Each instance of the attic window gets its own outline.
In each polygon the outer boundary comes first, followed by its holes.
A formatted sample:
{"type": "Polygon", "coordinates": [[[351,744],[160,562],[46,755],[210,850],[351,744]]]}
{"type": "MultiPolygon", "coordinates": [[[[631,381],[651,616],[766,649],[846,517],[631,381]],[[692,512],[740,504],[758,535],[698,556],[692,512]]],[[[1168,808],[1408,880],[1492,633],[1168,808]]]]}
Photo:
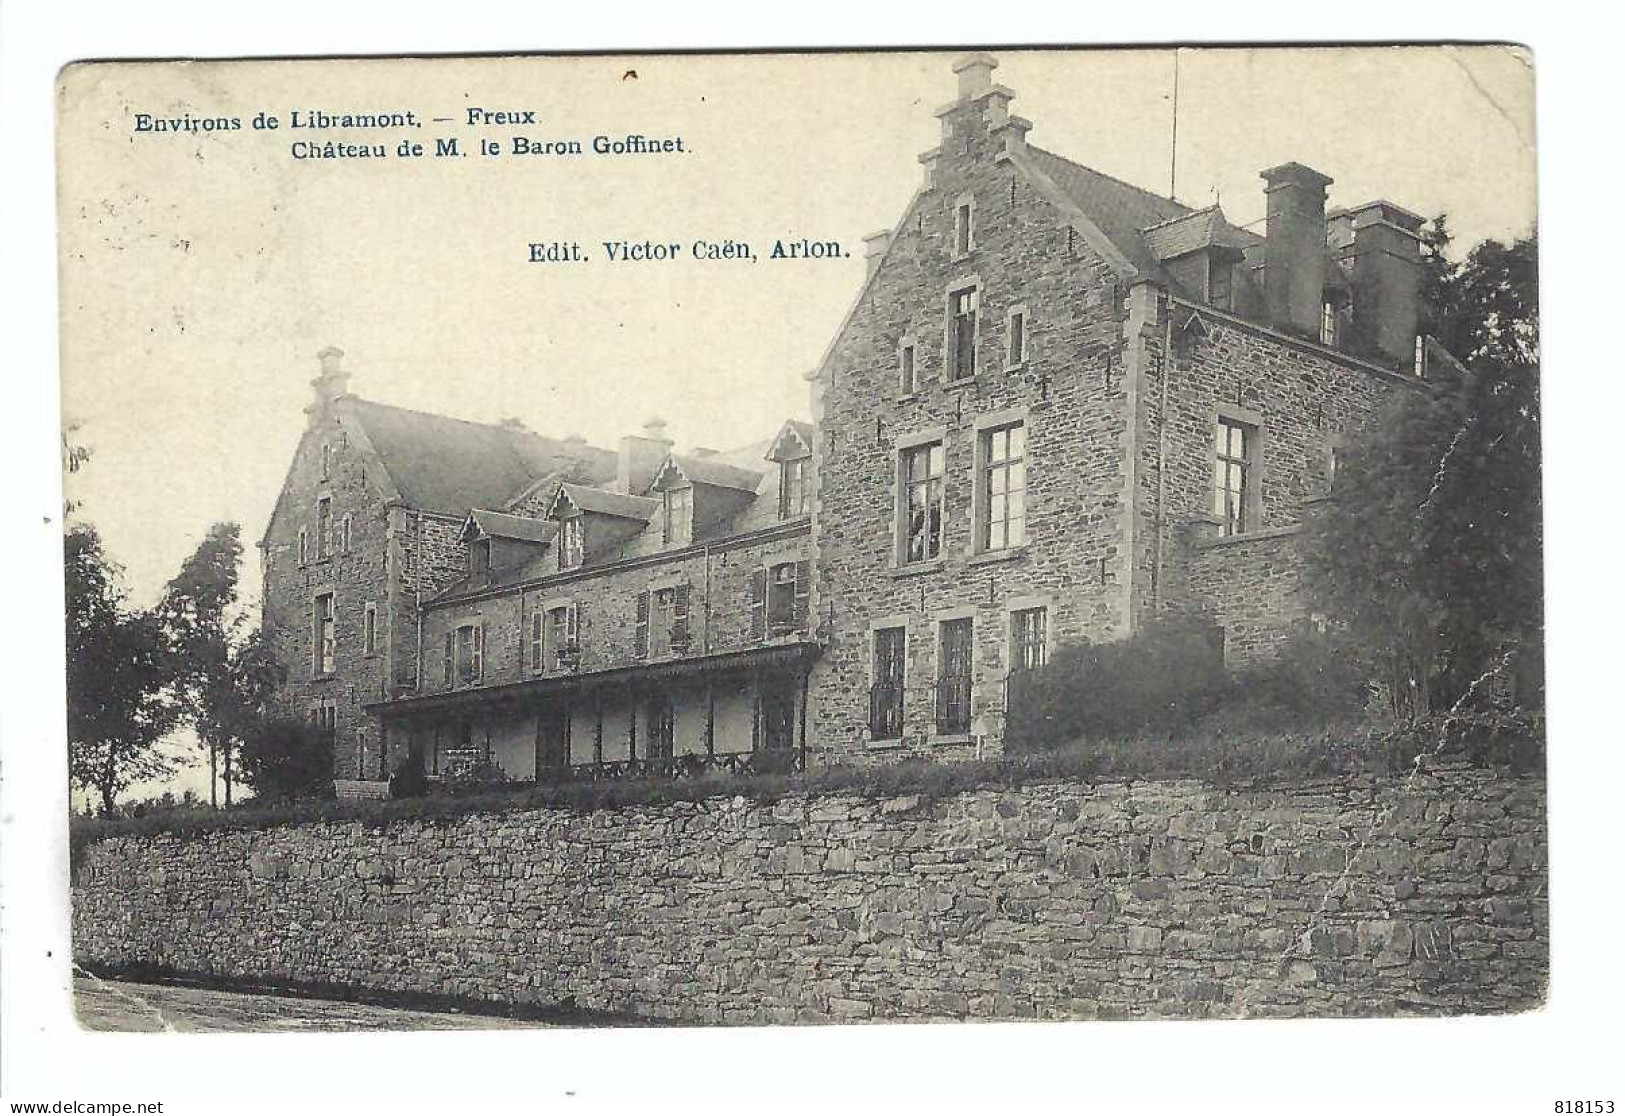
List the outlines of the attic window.
{"type": "Polygon", "coordinates": [[[566,571],[580,568],[584,559],[584,524],[581,515],[573,515],[562,520],[559,538],[559,570],[566,571]]]}
{"type": "Polygon", "coordinates": [[[663,539],[665,546],[685,546],[692,540],[693,532],[692,516],[693,510],[693,491],[690,486],[663,490],[663,539]]]}
{"type": "Polygon", "coordinates": [[[480,575],[489,572],[491,559],[491,542],[488,536],[471,540],[469,547],[469,571],[471,575],[480,575]]]}
{"type": "Polygon", "coordinates": [[[806,456],[780,461],[780,519],[796,518],[807,514],[809,509],[809,494],[807,471],[809,459],[806,456]]]}
{"type": "Polygon", "coordinates": [[[1231,308],[1232,294],[1232,266],[1215,263],[1210,276],[1209,303],[1214,307],[1227,310],[1231,308]]]}

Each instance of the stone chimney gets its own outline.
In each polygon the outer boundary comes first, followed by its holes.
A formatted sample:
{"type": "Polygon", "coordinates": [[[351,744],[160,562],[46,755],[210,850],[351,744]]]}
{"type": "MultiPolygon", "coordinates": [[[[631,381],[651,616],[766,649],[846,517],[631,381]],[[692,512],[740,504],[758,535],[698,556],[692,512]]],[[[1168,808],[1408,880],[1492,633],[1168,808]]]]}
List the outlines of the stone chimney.
{"type": "Polygon", "coordinates": [[[998,61],[988,53],[976,52],[964,56],[955,62],[952,68],[958,79],[958,98],[963,101],[972,100],[992,88],[991,72],[998,67],[998,61]]]}
{"type": "Polygon", "coordinates": [[[1355,351],[1408,365],[1413,359],[1415,339],[1420,322],[1421,238],[1422,217],[1386,201],[1378,200],[1336,211],[1327,218],[1327,240],[1347,269],[1353,289],[1353,330],[1355,351]]]}
{"type": "Polygon", "coordinates": [[[642,435],[626,435],[621,438],[615,490],[629,495],[643,495],[674,444],[666,435],[666,423],[658,417],[652,417],[644,424],[642,435]]]}
{"type": "Polygon", "coordinates": [[[872,277],[878,268],[889,246],[891,238],[891,232],[888,228],[867,235],[862,238],[865,248],[866,277],[872,277]]]}
{"type": "Polygon", "coordinates": [[[1260,172],[1266,183],[1266,220],[1264,286],[1268,323],[1282,331],[1311,338],[1319,335],[1324,292],[1326,239],[1325,189],[1334,180],[1299,163],[1291,162],[1260,172]]]}
{"type": "Polygon", "coordinates": [[[342,368],[343,350],[330,346],[318,353],[321,369],[320,375],[310,382],[315,394],[312,403],[305,408],[310,429],[317,429],[328,424],[332,419],[334,402],[349,394],[348,385],[351,374],[342,368]]]}

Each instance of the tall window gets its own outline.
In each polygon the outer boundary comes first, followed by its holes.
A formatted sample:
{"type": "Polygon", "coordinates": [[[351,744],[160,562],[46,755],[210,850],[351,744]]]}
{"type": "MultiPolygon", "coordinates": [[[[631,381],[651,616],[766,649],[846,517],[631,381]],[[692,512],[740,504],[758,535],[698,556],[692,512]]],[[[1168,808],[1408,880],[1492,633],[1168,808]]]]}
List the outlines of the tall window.
{"type": "Polygon", "coordinates": [[[646,756],[650,759],[670,759],[673,754],[674,730],[674,714],[670,697],[663,693],[657,693],[649,698],[646,704],[647,748],[646,756]]]}
{"type": "Polygon", "coordinates": [[[544,667],[544,626],[546,619],[544,613],[539,610],[531,614],[529,625],[529,670],[540,673],[544,667]]]}
{"type": "Polygon", "coordinates": [[[798,582],[795,563],[783,563],[772,568],[769,572],[766,603],[769,632],[776,633],[791,631],[796,625],[796,598],[798,590],[798,582]]]}
{"type": "Polygon", "coordinates": [[[455,682],[461,686],[478,682],[483,676],[484,628],[481,624],[460,625],[455,632],[455,682]]]}
{"type": "Polygon", "coordinates": [[[664,531],[664,541],[666,545],[674,546],[687,545],[692,539],[693,491],[691,487],[667,489],[663,493],[664,531]]]}
{"type": "Polygon", "coordinates": [[[364,605],[363,628],[363,642],[364,654],[371,656],[377,654],[377,605],[373,602],[368,602],[364,605]]]}
{"type": "Polygon", "coordinates": [[[671,653],[672,637],[676,606],[676,587],[668,587],[653,591],[651,595],[651,608],[649,636],[651,643],[651,653],[657,657],[671,653]]]}
{"type": "Polygon", "coordinates": [[[954,256],[962,256],[967,254],[972,250],[974,243],[973,206],[971,200],[962,200],[955,208],[954,219],[954,256]]]}
{"type": "Polygon", "coordinates": [[[1232,266],[1215,262],[1211,265],[1209,299],[1211,305],[1220,309],[1227,309],[1231,308],[1232,292],[1232,266]]]}
{"type": "Polygon", "coordinates": [[[547,614],[547,644],[553,663],[556,667],[564,668],[574,664],[579,650],[578,613],[575,605],[563,605],[551,609],[547,614]]]}
{"type": "Polygon", "coordinates": [[[900,389],[902,394],[907,395],[913,394],[917,389],[916,358],[916,350],[913,342],[902,344],[899,353],[899,369],[900,389]]]}
{"type": "Polygon", "coordinates": [[[561,571],[573,570],[581,567],[584,559],[584,525],[581,515],[575,515],[564,519],[561,524],[559,539],[559,567],[561,571]]]}
{"type": "Polygon", "coordinates": [[[1320,332],[1320,340],[1322,344],[1329,346],[1335,346],[1337,342],[1337,310],[1335,305],[1329,301],[1323,302],[1320,332]]]}
{"type": "Polygon", "coordinates": [[[1034,607],[1011,612],[1011,662],[1010,667],[1012,671],[1032,671],[1043,667],[1046,661],[1047,611],[1045,607],[1034,607]]]}
{"type": "Polygon", "coordinates": [[[321,450],[320,479],[325,481],[330,478],[331,470],[332,448],[330,444],[324,443],[321,450]]]}
{"type": "Polygon", "coordinates": [[[981,436],[982,491],[985,513],[978,543],[981,550],[998,550],[1021,545],[1025,542],[1025,426],[1019,423],[984,432],[981,436]]]}
{"type": "Polygon", "coordinates": [[[327,558],[331,554],[332,540],[332,515],[331,498],[323,497],[317,501],[317,558],[327,558]]]}
{"type": "Polygon", "coordinates": [[[334,598],[330,593],[317,596],[314,603],[313,645],[314,649],[314,670],[317,675],[332,674],[336,668],[336,644],[334,598]]]}
{"type": "Polygon", "coordinates": [[[341,521],[340,530],[340,552],[346,554],[350,553],[352,549],[353,517],[347,513],[341,521]]]}
{"type": "Polygon", "coordinates": [[[976,349],[979,290],[974,286],[950,293],[949,302],[950,327],[948,379],[954,381],[973,377],[976,373],[976,349]]]}
{"type": "Polygon", "coordinates": [[[871,692],[870,735],[873,740],[892,740],[902,738],[903,728],[906,631],[902,626],[877,629],[874,633],[874,679],[871,692]]]}
{"type": "Polygon", "coordinates": [[[1016,309],[1011,312],[1008,319],[1007,334],[1007,368],[1017,368],[1026,361],[1027,342],[1026,313],[1025,309],[1016,309]]]}
{"type": "Polygon", "coordinates": [[[905,488],[905,534],[903,560],[907,563],[929,560],[937,557],[941,552],[944,508],[944,448],[942,443],[936,442],[907,449],[902,456],[902,469],[905,488]]]}
{"type": "Polygon", "coordinates": [[[973,622],[969,617],[942,622],[940,628],[939,673],[937,688],[937,734],[942,735],[963,735],[970,731],[973,645],[973,622]]]}
{"type": "Polygon", "coordinates": [[[309,560],[308,533],[306,527],[300,527],[298,535],[298,561],[300,566],[306,565],[309,560]]]}
{"type": "Polygon", "coordinates": [[[810,500],[807,471],[810,458],[803,457],[780,461],[780,519],[800,517],[808,513],[810,500]]]}
{"type": "Polygon", "coordinates": [[[491,542],[489,538],[478,538],[471,541],[469,547],[469,572],[475,576],[489,572],[491,559],[491,542]]]}
{"type": "Polygon", "coordinates": [[[1216,449],[1214,465],[1214,516],[1220,520],[1223,535],[1233,535],[1254,529],[1252,508],[1253,458],[1256,448],[1256,428],[1227,418],[1219,418],[1216,427],[1216,449]]]}
{"type": "Polygon", "coordinates": [[[1413,351],[1413,374],[1420,379],[1425,376],[1425,344],[1423,336],[1418,334],[1414,340],[1413,351]]]}

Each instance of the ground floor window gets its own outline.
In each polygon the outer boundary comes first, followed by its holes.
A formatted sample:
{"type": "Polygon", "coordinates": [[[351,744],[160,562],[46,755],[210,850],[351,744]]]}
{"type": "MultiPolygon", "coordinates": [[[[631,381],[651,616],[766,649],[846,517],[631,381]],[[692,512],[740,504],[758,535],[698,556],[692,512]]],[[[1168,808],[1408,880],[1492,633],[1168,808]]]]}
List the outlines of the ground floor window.
{"type": "Polygon", "coordinates": [[[942,735],[963,735],[970,731],[970,719],[972,672],[972,621],[969,617],[943,621],[940,628],[939,673],[937,688],[937,734],[942,735]]]}
{"type": "Polygon", "coordinates": [[[873,634],[873,682],[871,692],[870,735],[873,740],[901,739],[903,728],[905,656],[906,635],[904,627],[891,627],[876,630],[873,634]]]}
{"type": "Polygon", "coordinates": [[[650,697],[646,703],[647,742],[647,759],[669,759],[673,756],[674,733],[674,713],[670,697],[662,693],[650,697]]]}

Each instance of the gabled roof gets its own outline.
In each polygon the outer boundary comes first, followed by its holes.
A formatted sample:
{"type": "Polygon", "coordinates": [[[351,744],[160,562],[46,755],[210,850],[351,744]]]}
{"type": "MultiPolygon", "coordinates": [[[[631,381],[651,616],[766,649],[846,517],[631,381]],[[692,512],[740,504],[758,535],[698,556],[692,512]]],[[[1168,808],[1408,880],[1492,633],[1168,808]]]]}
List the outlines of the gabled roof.
{"type": "Polygon", "coordinates": [[[560,499],[566,500],[582,512],[607,515],[646,523],[660,506],[660,501],[654,498],[627,495],[589,486],[563,483],[546,513],[550,519],[557,514],[560,499]]]}
{"type": "Polygon", "coordinates": [[[1141,230],[1191,212],[1189,207],[1078,164],[1040,148],[1028,146],[1025,153],[1037,169],[1049,177],[1065,194],[1101,231],[1138,271],[1159,274],[1158,260],[1146,243],[1141,230]]]}
{"type": "Polygon", "coordinates": [[[512,494],[583,456],[594,458],[609,452],[542,436],[518,427],[473,422],[373,402],[350,396],[338,401],[344,416],[359,423],[404,503],[415,509],[460,517],[475,507],[503,507],[512,494]]]}
{"type": "Polygon", "coordinates": [[[1166,261],[1206,249],[1217,248],[1231,249],[1239,255],[1242,247],[1241,238],[1248,235],[1230,225],[1219,206],[1215,204],[1200,210],[1169,219],[1142,231],[1148,247],[1158,260],[1166,261]]]}
{"type": "Polygon", "coordinates": [[[465,538],[472,527],[480,535],[539,543],[548,543],[558,532],[558,524],[554,521],[514,515],[483,509],[474,509],[470,513],[464,529],[465,538]]]}
{"type": "Polygon", "coordinates": [[[770,460],[786,460],[812,453],[816,436],[816,427],[812,424],[801,420],[791,419],[786,421],[772,441],[764,457],[770,460]]]}
{"type": "Polygon", "coordinates": [[[691,483],[735,490],[749,494],[755,494],[766,471],[746,468],[719,460],[715,457],[671,454],[656,475],[657,482],[670,470],[675,470],[691,483]]]}

